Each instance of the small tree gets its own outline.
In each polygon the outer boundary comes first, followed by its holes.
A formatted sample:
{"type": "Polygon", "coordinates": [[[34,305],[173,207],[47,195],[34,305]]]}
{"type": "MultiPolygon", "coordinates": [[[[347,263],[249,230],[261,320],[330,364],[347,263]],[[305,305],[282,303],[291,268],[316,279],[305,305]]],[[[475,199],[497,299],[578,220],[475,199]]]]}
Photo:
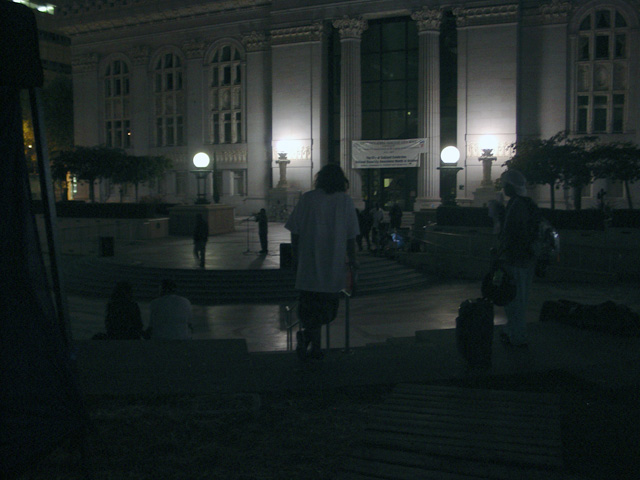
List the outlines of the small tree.
{"type": "Polygon", "coordinates": [[[606,144],[598,145],[591,152],[593,159],[593,172],[595,178],[605,178],[623,182],[627,198],[629,209],[633,209],[632,199],[629,184],[634,182],[640,180],[640,147],[630,142],[613,142],[606,144]]]}
{"type": "Polygon", "coordinates": [[[564,186],[573,188],[574,198],[574,207],[577,211],[581,209],[582,189],[593,181],[593,155],[591,151],[598,137],[590,136],[586,136],[567,139],[565,134],[564,143],[555,147],[555,154],[554,161],[559,174],[559,180],[564,186]]]}
{"type": "Polygon", "coordinates": [[[104,178],[109,178],[113,173],[113,167],[121,161],[125,154],[122,150],[114,149],[101,146],[88,147],[78,146],[73,149],[60,151],[52,160],[52,175],[58,180],[66,180],[67,171],[81,180],[89,183],[89,195],[91,202],[95,202],[95,190],[94,185],[95,181],[104,178]]]}
{"type": "Polygon", "coordinates": [[[135,200],[138,201],[139,195],[139,186],[140,184],[161,176],[172,166],[171,160],[166,157],[160,156],[140,156],[126,155],[114,164],[110,177],[115,183],[132,183],[135,188],[135,200]]]}
{"type": "Polygon", "coordinates": [[[550,192],[551,208],[555,209],[555,189],[560,176],[557,158],[559,154],[557,147],[558,143],[566,138],[564,132],[561,132],[548,139],[527,138],[512,144],[511,147],[515,152],[514,156],[505,162],[504,166],[517,169],[523,173],[527,179],[529,183],[550,186],[550,192]]]}
{"type": "Polygon", "coordinates": [[[555,209],[555,191],[558,182],[567,187],[574,187],[574,204],[577,210],[581,208],[581,189],[593,180],[592,170],[593,157],[590,150],[597,138],[593,136],[573,138],[568,138],[568,132],[562,131],[547,139],[530,138],[521,140],[511,145],[516,154],[504,164],[509,168],[515,168],[521,171],[530,183],[537,184],[546,184],[550,186],[551,209],[555,209]]]}

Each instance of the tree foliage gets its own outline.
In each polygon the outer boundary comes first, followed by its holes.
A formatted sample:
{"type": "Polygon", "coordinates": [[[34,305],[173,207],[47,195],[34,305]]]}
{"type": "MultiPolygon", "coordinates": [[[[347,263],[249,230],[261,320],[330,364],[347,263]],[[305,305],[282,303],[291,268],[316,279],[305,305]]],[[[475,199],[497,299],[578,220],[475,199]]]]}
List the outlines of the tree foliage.
{"type": "Polygon", "coordinates": [[[628,207],[632,210],[633,204],[629,184],[633,183],[640,180],[640,147],[634,143],[628,142],[613,142],[611,143],[598,145],[592,150],[593,162],[592,161],[593,174],[595,178],[603,178],[622,182],[624,185],[628,203],[628,207]]]}
{"type": "Polygon", "coordinates": [[[88,183],[89,187],[89,196],[91,201],[95,202],[95,196],[94,181],[106,178],[111,178],[115,168],[119,163],[123,162],[126,155],[123,150],[109,148],[102,146],[87,147],[85,146],[76,146],[75,148],[58,152],[52,159],[51,166],[52,177],[57,180],[62,181],[66,180],[67,173],[72,174],[80,180],[88,183]]]}
{"type": "Polygon", "coordinates": [[[514,168],[520,170],[531,184],[550,185],[551,209],[555,208],[555,189],[560,185],[569,188],[574,188],[574,205],[579,210],[581,206],[581,190],[594,179],[593,168],[594,157],[592,151],[598,137],[588,136],[570,138],[567,132],[561,131],[547,139],[529,138],[521,140],[511,145],[515,153],[505,164],[508,168],[514,168]]]}
{"type": "Polygon", "coordinates": [[[135,188],[135,198],[138,202],[138,193],[140,184],[162,176],[172,165],[171,161],[167,157],[161,156],[140,156],[126,155],[121,161],[115,164],[110,177],[113,182],[121,184],[128,183],[132,183],[135,188]]]}
{"type": "Polygon", "coordinates": [[[95,180],[109,179],[115,183],[123,184],[130,183],[134,184],[136,192],[136,202],[138,198],[138,189],[140,184],[161,176],[171,167],[171,162],[168,158],[161,156],[135,156],[126,154],[124,150],[98,146],[90,147],[78,146],[72,149],[60,151],[53,157],[51,167],[52,177],[56,180],[65,182],[68,172],[89,184],[89,194],[91,202],[95,201],[94,184],[95,180]]]}

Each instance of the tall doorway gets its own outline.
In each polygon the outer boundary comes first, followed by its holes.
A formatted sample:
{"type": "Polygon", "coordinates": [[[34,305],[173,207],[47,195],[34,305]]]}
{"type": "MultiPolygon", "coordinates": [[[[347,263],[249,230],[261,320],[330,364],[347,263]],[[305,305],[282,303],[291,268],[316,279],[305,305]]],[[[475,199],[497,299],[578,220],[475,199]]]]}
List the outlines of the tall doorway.
{"type": "Polygon", "coordinates": [[[363,197],[369,208],[378,203],[383,209],[388,210],[394,203],[398,203],[404,211],[412,211],[416,197],[417,187],[417,174],[415,168],[380,168],[378,169],[368,169],[362,170],[363,193],[363,197]]]}

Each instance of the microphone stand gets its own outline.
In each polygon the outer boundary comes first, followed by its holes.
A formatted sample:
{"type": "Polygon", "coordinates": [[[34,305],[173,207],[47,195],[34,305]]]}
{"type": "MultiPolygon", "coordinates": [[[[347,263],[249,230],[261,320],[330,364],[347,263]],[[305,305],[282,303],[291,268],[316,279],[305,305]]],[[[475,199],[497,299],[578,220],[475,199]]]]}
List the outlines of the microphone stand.
{"type": "Polygon", "coordinates": [[[244,220],[246,223],[246,235],[247,249],[242,254],[249,255],[247,254],[258,253],[253,251],[250,248],[250,234],[249,223],[251,219],[252,218],[256,216],[254,215],[251,216],[244,220]]]}

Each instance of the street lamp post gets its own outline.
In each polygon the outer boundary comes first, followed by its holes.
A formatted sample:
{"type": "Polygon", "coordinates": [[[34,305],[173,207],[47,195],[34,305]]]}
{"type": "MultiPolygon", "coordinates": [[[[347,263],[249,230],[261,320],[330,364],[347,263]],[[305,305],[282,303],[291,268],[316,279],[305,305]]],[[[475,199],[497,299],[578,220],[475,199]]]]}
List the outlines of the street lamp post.
{"type": "Polygon", "coordinates": [[[441,156],[442,165],[437,168],[441,171],[440,181],[441,185],[440,188],[442,205],[449,206],[456,206],[457,176],[457,172],[463,169],[456,165],[460,157],[460,152],[455,146],[449,146],[442,149],[441,156]]]}
{"type": "Polygon", "coordinates": [[[197,187],[197,193],[196,204],[207,204],[211,203],[207,200],[206,191],[206,179],[210,171],[206,168],[209,166],[210,160],[208,154],[200,152],[193,156],[193,165],[197,168],[193,172],[196,177],[197,187]]]}

